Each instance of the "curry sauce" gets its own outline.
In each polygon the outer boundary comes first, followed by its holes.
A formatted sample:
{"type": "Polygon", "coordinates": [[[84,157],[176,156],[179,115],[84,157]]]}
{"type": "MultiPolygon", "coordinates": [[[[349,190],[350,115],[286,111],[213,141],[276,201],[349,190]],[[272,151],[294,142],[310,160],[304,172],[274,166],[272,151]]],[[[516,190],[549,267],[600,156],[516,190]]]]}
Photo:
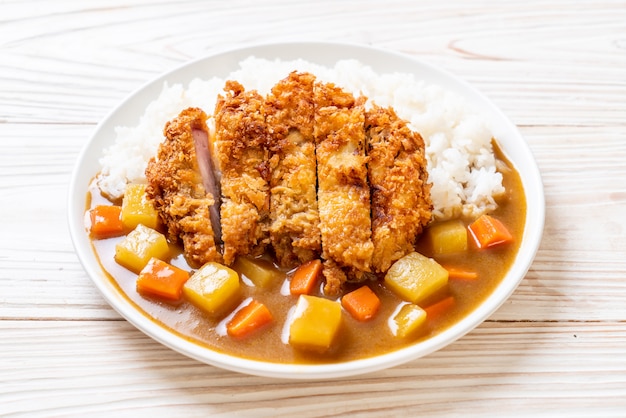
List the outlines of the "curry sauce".
{"type": "MultiPolygon", "coordinates": [[[[370,357],[393,351],[433,337],[463,319],[486,299],[503,279],[515,259],[523,235],[526,210],[526,203],[520,176],[495,146],[506,194],[498,200],[499,207],[490,214],[503,222],[514,237],[513,243],[489,249],[478,249],[468,237],[469,246],[466,252],[447,255],[434,255],[425,233],[418,242],[415,250],[445,265],[454,265],[477,273],[476,280],[450,279],[446,288],[431,298],[426,305],[453,295],[454,304],[443,313],[429,318],[419,333],[409,339],[401,339],[393,335],[388,322],[403,301],[385,286],[383,280],[374,280],[367,283],[380,299],[381,305],[375,317],[367,322],[359,322],[343,310],[341,329],[330,350],[320,353],[297,349],[285,343],[286,322],[290,311],[298,299],[285,290],[291,271],[279,268],[271,253],[263,255],[261,262],[275,270],[277,279],[267,288],[257,288],[244,278],[241,299],[254,298],[269,307],[274,317],[272,325],[244,339],[230,338],[224,331],[224,316],[213,318],[185,300],[175,304],[142,295],[136,289],[137,275],[116,263],[114,259],[115,247],[124,237],[92,239],[93,248],[105,272],[122,294],[141,312],[157,324],[194,343],[230,355],[269,362],[311,364],[342,362],[370,357]]],[[[101,204],[111,204],[94,186],[88,191],[87,210],[101,204]]],[[[182,249],[175,244],[170,243],[173,256],[169,263],[192,272],[182,254],[182,249]]],[[[313,293],[323,296],[323,282],[313,293]]],[[[344,293],[361,284],[347,284],[344,293]]],[[[462,220],[466,225],[472,220],[462,220]]]]}

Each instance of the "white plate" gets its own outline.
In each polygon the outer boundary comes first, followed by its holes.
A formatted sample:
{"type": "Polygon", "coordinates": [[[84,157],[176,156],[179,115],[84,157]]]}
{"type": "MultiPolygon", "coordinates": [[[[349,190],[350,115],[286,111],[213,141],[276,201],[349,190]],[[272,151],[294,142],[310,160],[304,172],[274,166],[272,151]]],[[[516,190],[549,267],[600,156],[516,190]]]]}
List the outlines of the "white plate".
{"type": "Polygon", "coordinates": [[[254,375],[302,379],[334,378],[366,373],[402,364],[433,352],[453,342],[483,322],[510,296],[528,271],[540,243],[543,230],[545,204],[540,174],[529,148],[517,129],[492,102],[465,82],[442,70],[408,56],[365,46],[330,43],[299,43],[290,43],[259,45],[221,52],[186,64],[153,80],[132,94],[108,115],[99,125],[81,153],[71,179],[68,202],[70,231],[77,254],[86,271],[110,305],[133,325],[154,339],[175,350],[197,360],[222,368],[254,375]],[[302,59],[323,65],[332,66],[340,59],[355,59],[369,66],[378,73],[401,72],[413,74],[419,79],[442,86],[463,96],[489,119],[494,133],[504,151],[520,173],[526,194],[527,210],[524,234],[518,256],[504,280],[479,308],[454,326],[430,339],[401,350],[376,357],[337,364],[315,365],[276,364],[243,359],[215,352],[186,340],[158,325],[136,309],[110,281],[102,270],[93,252],[83,222],[88,183],[99,171],[99,160],[104,149],[114,142],[116,126],[132,126],[137,124],[147,105],[159,95],[165,82],[187,84],[196,77],[209,78],[213,76],[223,77],[237,69],[239,62],[250,56],[260,58],[289,60],[302,59]]]}

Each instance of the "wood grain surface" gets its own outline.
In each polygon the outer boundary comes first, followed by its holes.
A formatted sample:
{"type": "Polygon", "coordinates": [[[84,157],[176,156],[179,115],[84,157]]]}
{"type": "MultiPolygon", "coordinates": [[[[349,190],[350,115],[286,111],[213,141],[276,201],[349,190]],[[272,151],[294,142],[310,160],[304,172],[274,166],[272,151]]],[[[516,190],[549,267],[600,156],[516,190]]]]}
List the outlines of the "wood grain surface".
{"type": "Polygon", "coordinates": [[[283,1],[29,0],[0,0],[0,416],[282,416],[286,417],[363,416],[505,416],[626,417],[626,1],[496,1],[283,1]],[[76,158],[97,125],[115,105],[150,79],[187,61],[224,48],[286,40],[325,40],[355,42],[407,53],[445,69],[483,91],[519,127],[537,160],[545,186],[546,216],[544,239],[531,269],[513,296],[485,323],[455,343],[424,358],[391,369],[348,379],[295,382],[242,375],[208,366],[171,351],[135,329],[108,306],[82,268],[74,252],[67,228],[67,189],[76,158]]]}

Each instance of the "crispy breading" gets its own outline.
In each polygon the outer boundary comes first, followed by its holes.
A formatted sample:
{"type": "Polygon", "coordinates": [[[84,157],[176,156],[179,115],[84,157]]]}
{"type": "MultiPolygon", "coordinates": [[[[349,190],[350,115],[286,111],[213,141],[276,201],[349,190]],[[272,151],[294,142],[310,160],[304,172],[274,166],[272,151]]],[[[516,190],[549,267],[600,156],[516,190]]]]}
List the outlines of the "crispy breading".
{"type": "Polygon", "coordinates": [[[228,80],[225,87],[226,94],[218,96],[215,112],[215,146],[219,168],[221,172],[221,185],[222,201],[221,210],[222,240],[224,244],[224,262],[229,266],[238,255],[261,255],[269,243],[270,202],[269,185],[269,152],[267,148],[268,135],[262,108],[264,100],[256,91],[246,91],[240,83],[228,80]]]}
{"type": "Polygon", "coordinates": [[[374,252],[372,260],[372,267],[375,272],[384,272],[398,259],[414,250],[415,241],[424,228],[431,220],[432,202],[431,202],[424,142],[421,136],[409,128],[404,120],[400,119],[392,108],[383,108],[375,106],[365,114],[368,161],[368,171],[372,197],[372,238],[374,245],[374,252]]]}
{"type": "MultiPolygon", "coordinates": [[[[364,98],[355,99],[352,94],[346,92],[332,84],[317,83],[315,87],[315,97],[316,107],[314,132],[316,140],[316,149],[318,184],[318,200],[323,258],[332,261],[345,270],[370,271],[370,263],[374,247],[371,239],[370,192],[367,176],[365,149],[364,114],[364,98]]],[[[325,290],[329,293],[334,289],[340,288],[342,283],[334,283],[333,279],[341,281],[341,276],[325,270],[326,285],[325,290]]]]}
{"type": "Polygon", "coordinates": [[[209,137],[206,123],[207,115],[199,108],[189,108],[181,112],[178,117],[167,123],[164,129],[165,141],[160,144],[157,156],[149,161],[146,171],[148,183],[147,191],[148,197],[152,199],[162,221],[167,228],[168,238],[175,242],[180,238],[183,242],[185,258],[192,267],[197,268],[209,261],[221,261],[221,256],[217,249],[209,213],[215,198],[205,189],[197,160],[194,138],[194,130],[201,130],[209,137]]]}
{"type": "Polygon", "coordinates": [[[324,294],[331,296],[336,296],[341,293],[343,284],[349,279],[346,273],[335,261],[331,259],[323,260],[323,268],[322,270],[325,282],[324,287],[324,294]]]}
{"type": "Polygon", "coordinates": [[[321,239],[319,227],[319,217],[316,193],[316,179],[315,139],[313,135],[314,113],[313,87],[315,78],[312,74],[292,72],[288,77],[280,81],[274,86],[265,103],[265,113],[270,139],[270,169],[271,175],[270,186],[271,194],[270,199],[271,217],[270,238],[279,264],[284,267],[294,267],[301,263],[317,258],[321,252],[321,239]]]}
{"type": "Polygon", "coordinates": [[[366,112],[364,96],[357,98],[333,84],[317,82],[312,74],[293,72],[274,86],[267,99],[233,81],[227,82],[224,95],[219,95],[214,115],[215,123],[214,147],[221,180],[221,208],[215,203],[214,194],[220,194],[210,175],[213,170],[209,147],[203,142],[207,136],[206,116],[200,109],[188,109],[165,127],[166,141],[160,146],[158,158],[150,162],[146,174],[150,182],[149,191],[167,227],[169,239],[182,239],[186,256],[193,266],[220,259],[216,244],[220,244],[220,226],[223,245],[223,262],[230,265],[238,255],[260,256],[271,246],[281,266],[290,268],[318,257],[323,258],[324,292],[328,295],[338,295],[346,281],[362,281],[385,272],[395,261],[413,250],[417,237],[431,220],[432,207],[423,139],[390,109],[374,106],[366,112]]]}

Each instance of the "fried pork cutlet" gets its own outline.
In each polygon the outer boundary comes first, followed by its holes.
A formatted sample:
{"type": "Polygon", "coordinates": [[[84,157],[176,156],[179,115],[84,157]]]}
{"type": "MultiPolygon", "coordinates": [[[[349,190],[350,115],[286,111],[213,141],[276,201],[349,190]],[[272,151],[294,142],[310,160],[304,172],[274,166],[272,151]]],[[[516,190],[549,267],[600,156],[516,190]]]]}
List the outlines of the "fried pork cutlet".
{"type": "Polygon", "coordinates": [[[337,294],[346,278],[354,273],[369,272],[374,247],[371,238],[370,201],[370,189],[368,185],[365,149],[364,114],[364,99],[355,100],[352,94],[345,92],[334,85],[318,83],[315,88],[315,97],[316,107],[314,132],[316,140],[316,148],[318,187],[318,200],[324,264],[325,292],[330,295],[337,294]]]}
{"type": "Polygon", "coordinates": [[[215,112],[215,144],[219,168],[221,172],[221,191],[222,195],[221,216],[222,238],[224,245],[224,263],[230,265],[238,255],[261,255],[269,243],[270,204],[268,159],[270,154],[267,148],[268,133],[262,111],[264,100],[256,91],[246,91],[240,83],[228,80],[225,87],[226,95],[218,97],[215,112]]]}
{"type": "Polygon", "coordinates": [[[313,92],[315,78],[312,74],[292,72],[289,76],[275,85],[265,103],[265,113],[270,139],[271,158],[270,159],[271,217],[270,238],[279,264],[284,267],[293,267],[318,257],[321,252],[321,240],[319,226],[319,217],[316,193],[316,173],[315,140],[313,134],[314,116],[315,112],[313,92]]]}
{"type": "Polygon", "coordinates": [[[216,198],[206,188],[201,169],[203,162],[199,162],[195,142],[202,139],[208,141],[207,116],[201,109],[189,108],[181,112],[179,116],[166,124],[164,130],[165,140],[159,147],[157,156],[149,161],[146,171],[148,183],[147,191],[148,197],[152,199],[162,221],[167,228],[168,238],[173,241],[182,240],[185,258],[192,267],[197,268],[209,261],[221,261],[221,256],[217,249],[210,214],[216,198]]]}
{"type": "Polygon", "coordinates": [[[432,203],[430,197],[430,186],[427,182],[428,176],[424,148],[424,141],[420,135],[410,130],[405,121],[399,118],[392,109],[375,106],[365,114],[365,121],[368,157],[368,171],[372,197],[372,239],[374,247],[372,267],[375,272],[385,272],[395,261],[412,251],[417,237],[431,220],[432,203]]]}

